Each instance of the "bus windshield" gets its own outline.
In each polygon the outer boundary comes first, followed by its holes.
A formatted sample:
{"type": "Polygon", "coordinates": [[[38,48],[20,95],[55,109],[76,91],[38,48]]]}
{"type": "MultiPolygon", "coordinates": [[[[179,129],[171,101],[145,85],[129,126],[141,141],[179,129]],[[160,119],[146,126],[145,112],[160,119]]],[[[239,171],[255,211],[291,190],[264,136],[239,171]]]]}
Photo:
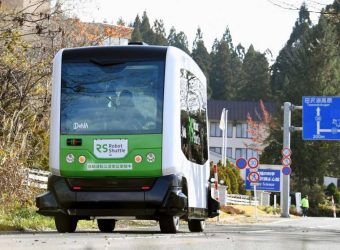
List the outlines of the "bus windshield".
{"type": "Polygon", "coordinates": [[[162,133],[163,87],[164,89],[164,61],[158,61],[110,62],[100,63],[95,61],[77,62],[67,61],[62,64],[61,85],[61,134],[90,134],[94,135],[105,134],[137,134],[162,133]]]}

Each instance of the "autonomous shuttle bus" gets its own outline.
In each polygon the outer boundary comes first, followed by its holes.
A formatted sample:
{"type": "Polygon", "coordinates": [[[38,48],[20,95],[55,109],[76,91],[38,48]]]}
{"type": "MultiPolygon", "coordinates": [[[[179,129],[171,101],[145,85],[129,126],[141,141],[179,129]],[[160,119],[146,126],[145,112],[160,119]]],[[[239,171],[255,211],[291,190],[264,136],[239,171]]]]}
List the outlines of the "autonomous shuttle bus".
{"type": "Polygon", "coordinates": [[[113,231],[117,220],[130,218],[159,221],[161,232],[168,233],[177,233],[180,219],[188,221],[189,230],[195,232],[203,231],[205,218],[218,216],[219,203],[211,197],[208,180],[209,174],[207,126],[207,105],[206,78],[195,62],[186,54],[177,48],[134,44],[126,46],[92,47],[59,50],[54,59],[50,137],[50,169],[52,173],[48,181],[48,191],[37,197],[36,202],[40,214],[54,217],[57,230],[61,232],[74,232],[79,220],[96,219],[100,231],[107,232],[113,231]]]}

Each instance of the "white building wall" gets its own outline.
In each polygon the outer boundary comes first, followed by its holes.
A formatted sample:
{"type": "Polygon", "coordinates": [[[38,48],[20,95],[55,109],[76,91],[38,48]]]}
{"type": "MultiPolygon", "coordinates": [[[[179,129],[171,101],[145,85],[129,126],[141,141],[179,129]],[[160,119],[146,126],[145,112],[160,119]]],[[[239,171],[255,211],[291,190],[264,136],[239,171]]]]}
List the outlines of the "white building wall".
{"type": "MultiPolygon", "coordinates": [[[[227,147],[232,149],[232,159],[228,159],[232,162],[235,162],[236,158],[236,148],[247,148],[247,145],[254,144],[254,143],[251,138],[237,138],[236,135],[236,123],[246,123],[246,121],[233,121],[234,127],[233,125],[232,138],[227,137],[227,147]]],[[[210,128],[209,131],[209,147],[222,147],[222,137],[218,137],[210,136],[210,128]]],[[[211,152],[210,155],[210,161],[212,161],[216,164],[220,159],[221,161],[221,155],[211,152]]],[[[209,129],[210,127],[210,123],[213,122],[219,123],[219,120],[209,120],[209,129]]],[[[258,145],[259,148],[263,149],[265,147],[262,145],[258,145]]]]}
{"type": "Polygon", "coordinates": [[[334,186],[337,186],[338,180],[338,178],[332,177],[330,177],[324,176],[324,186],[326,187],[330,184],[332,183],[336,185],[334,186]]]}

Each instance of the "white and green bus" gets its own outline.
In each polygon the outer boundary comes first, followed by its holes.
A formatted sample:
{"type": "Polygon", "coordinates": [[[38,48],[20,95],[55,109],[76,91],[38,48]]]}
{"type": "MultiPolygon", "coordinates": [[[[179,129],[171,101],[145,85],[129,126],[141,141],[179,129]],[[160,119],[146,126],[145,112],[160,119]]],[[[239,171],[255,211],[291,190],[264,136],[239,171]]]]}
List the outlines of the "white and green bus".
{"type": "Polygon", "coordinates": [[[209,174],[207,125],[207,105],[206,78],[195,62],[186,54],[177,48],[171,47],[140,45],[125,46],[107,46],[64,49],[58,52],[54,57],[50,137],[50,170],[52,174],[49,178],[47,192],[37,197],[38,213],[55,218],[56,229],[60,232],[75,232],[79,220],[97,220],[98,228],[103,232],[113,232],[117,220],[128,219],[159,220],[161,232],[168,233],[177,233],[180,219],[188,221],[189,230],[195,232],[204,231],[204,219],[218,215],[219,203],[211,197],[208,180],[209,174]]]}

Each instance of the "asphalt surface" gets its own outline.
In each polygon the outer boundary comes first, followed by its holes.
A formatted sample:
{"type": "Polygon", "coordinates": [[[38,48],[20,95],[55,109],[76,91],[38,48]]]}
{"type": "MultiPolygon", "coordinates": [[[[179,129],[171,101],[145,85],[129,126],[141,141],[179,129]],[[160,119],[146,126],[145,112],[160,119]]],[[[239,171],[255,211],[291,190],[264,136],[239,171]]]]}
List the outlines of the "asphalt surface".
{"type": "Polygon", "coordinates": [[[112,233],[101,233],[95,230],[84,231],[80,231],[70,234],[61,234],[54,231],[48,231],[32,233],[30,232],[20,232],[4,233],[0,234],[0,249],[59,249],[84,249],[88,250],[93,249],[199,249],[233,249],[237,250],[250,249],[273,250],[286,249],[302,250],[315,249],[340,249],[340,219],[328,218],[303,218],[299,219],[280,219],[271,223],[261,224],[252,224],[234,225],[211,223],[208,224],[204,233],[190,233],[186,225],[181,225],[179,234],[160,234],[158,226],[138,227],[129,227],[115,231],[112,233]]]}

